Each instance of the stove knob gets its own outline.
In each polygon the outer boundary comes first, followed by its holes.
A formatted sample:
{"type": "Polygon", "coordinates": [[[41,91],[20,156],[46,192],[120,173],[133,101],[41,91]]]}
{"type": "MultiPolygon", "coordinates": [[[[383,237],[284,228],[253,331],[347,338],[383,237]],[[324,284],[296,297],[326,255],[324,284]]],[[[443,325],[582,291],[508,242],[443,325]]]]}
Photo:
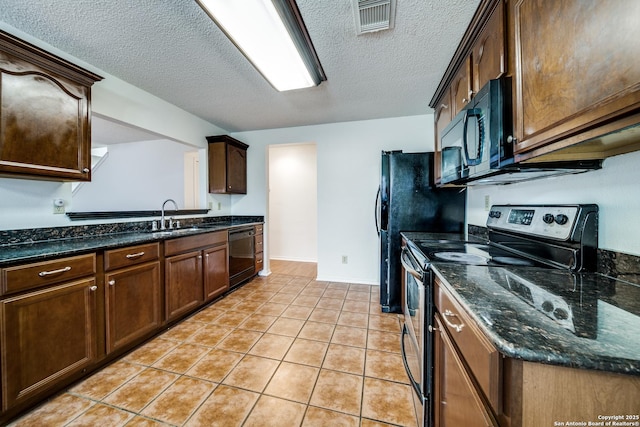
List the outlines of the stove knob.
{"type": "Polygon", "coordinates": [[[542,309],[546,312],[550,312],[552,311],[554,307],[552,303],[549,301],[544,301],[542,304],[542,309]]]}
{"type": "Polygon", "coordinates": [[[489,217],[494,218],[500,218],[501,214],[501,212],[499,211],[490,211],[489,213],[489,217]]]}
{"type": "Polygon", "coordinates": [[[554,315],[556,319],[560,320],[564,320],[568,319],[569,316],[567,311],[561,308],[556,308],[553,312],[554,315]]]}
{"type": "Polygon", "coordinates": [[[559,224],[559,225],[563,225],[567,223],[568,222],[568,218],[567,215],[563,214],[559,214],[555,216],[555,222],[559,224]]]}
{"type": "Polygon", "coordinates": [[[543,216],[543,222],[547,224],[551,224],[553,223],[555,219],[553,215],[548,213],[543,216]]]}

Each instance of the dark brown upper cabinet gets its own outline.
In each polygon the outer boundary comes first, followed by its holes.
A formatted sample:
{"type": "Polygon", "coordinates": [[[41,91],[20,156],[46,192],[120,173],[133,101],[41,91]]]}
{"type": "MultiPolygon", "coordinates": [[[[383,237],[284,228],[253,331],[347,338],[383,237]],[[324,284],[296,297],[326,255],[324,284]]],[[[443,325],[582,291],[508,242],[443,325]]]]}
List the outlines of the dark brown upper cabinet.
{"type": "Polygon", "coordinates": [[[472,59],[473,93],[475,94],[487,84],[492,79],[497,79],[505,73],[505,62],[506,58],[505,51],[505,4],[499,1],[491,12],[485,25],[473,45],[471,55],[472,59]]]}
{"type": "Polygon", "coordinates": [[[586,2],[578,0],[569,0],[558,2],[543,2],[532,0],[511,1],[510,24],[514,40],[513,70],[515,85],[515,113],[516,159],[564,160],[574,158],[602,158],[638,149],[637,130],[628,133],[616,131],[640,123],[640,67],[637,62],[640,51],[640,26],[636,23],[640,12],[640,3],[634,0],[607,2],[586,2]]]}
{"type": "Polygon", "coordinates": [[[0,174],[7,176],[59,180],[90,181],[91,175],[90,97],[91,85],[103,78],[4,32],[0,32],[0,174]]]}
{"type": "Polygon", "coordinates": [[[249,146],[227,135],[220,135],[207,137],[208,144],[209,178],[209,193],[224,194],[247,194],[247,150],[249,146]]]}

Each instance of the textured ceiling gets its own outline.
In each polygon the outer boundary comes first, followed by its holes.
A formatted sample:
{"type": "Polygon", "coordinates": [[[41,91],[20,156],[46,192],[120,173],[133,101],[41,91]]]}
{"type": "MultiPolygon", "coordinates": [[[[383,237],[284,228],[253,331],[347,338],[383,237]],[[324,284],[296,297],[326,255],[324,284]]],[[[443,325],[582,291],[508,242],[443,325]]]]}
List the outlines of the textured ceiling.
{"type": "Polygon", "coordinates": [[[35,0],[0,0],[0,20],[133,85],[145,90],[230,132],[426,114],[431,111],[428,104],[478,4],[479,0],[397,0],[395,29],[356,36],[352,0],[297,0],[298,5],[328,79],[316,88],[279,93],[275,91],[237,50],[193,0],[35,0]]]}

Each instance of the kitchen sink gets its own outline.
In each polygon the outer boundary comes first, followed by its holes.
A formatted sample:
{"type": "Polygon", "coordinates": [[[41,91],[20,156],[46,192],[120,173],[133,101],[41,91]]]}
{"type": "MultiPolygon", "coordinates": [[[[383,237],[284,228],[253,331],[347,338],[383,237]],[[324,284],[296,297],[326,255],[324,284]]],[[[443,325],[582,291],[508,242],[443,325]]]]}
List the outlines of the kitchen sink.
{"type": "Polygon", "coordinates": [[[169,230],[155,231],[151,232],[152,236],[156,238],[159,238],[179,235],[191,233],[200,230],[198,227],[192,227],[188,228],[174,229],[169,230]]]}

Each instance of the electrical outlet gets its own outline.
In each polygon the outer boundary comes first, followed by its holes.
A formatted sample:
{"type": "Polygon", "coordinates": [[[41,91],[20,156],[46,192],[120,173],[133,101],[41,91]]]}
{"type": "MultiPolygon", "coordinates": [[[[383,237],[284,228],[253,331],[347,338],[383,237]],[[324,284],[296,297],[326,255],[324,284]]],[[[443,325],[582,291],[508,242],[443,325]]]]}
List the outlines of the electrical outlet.
{"type": "Polygon", "coordinates": [[[53,214],[64,214],[65,212],[65,204],[63,199],[54,199],[53,202],[53,214]]]}
{"type": "Polygon", "coordinates": [[[342,264],[348,264],[348,257],[347,255],[343,255],[342,258],[342,264]]]}
{"type": "Polygon", "coordinates": [[[490,195],[485,195],[484,198],[484,205],[485,211],[489,211],[491,207],[490,195]]]}
{"type": "Polygon", "coordinates": [[[218,210],[221,210],[221,202],[218,202],[217,206],[218,210]]]}
{"type": "Polygon", "coordinates": [[[210,201],[208,203],[208,209],[213,209],[213,203],[214,202],[210,201]]]}

